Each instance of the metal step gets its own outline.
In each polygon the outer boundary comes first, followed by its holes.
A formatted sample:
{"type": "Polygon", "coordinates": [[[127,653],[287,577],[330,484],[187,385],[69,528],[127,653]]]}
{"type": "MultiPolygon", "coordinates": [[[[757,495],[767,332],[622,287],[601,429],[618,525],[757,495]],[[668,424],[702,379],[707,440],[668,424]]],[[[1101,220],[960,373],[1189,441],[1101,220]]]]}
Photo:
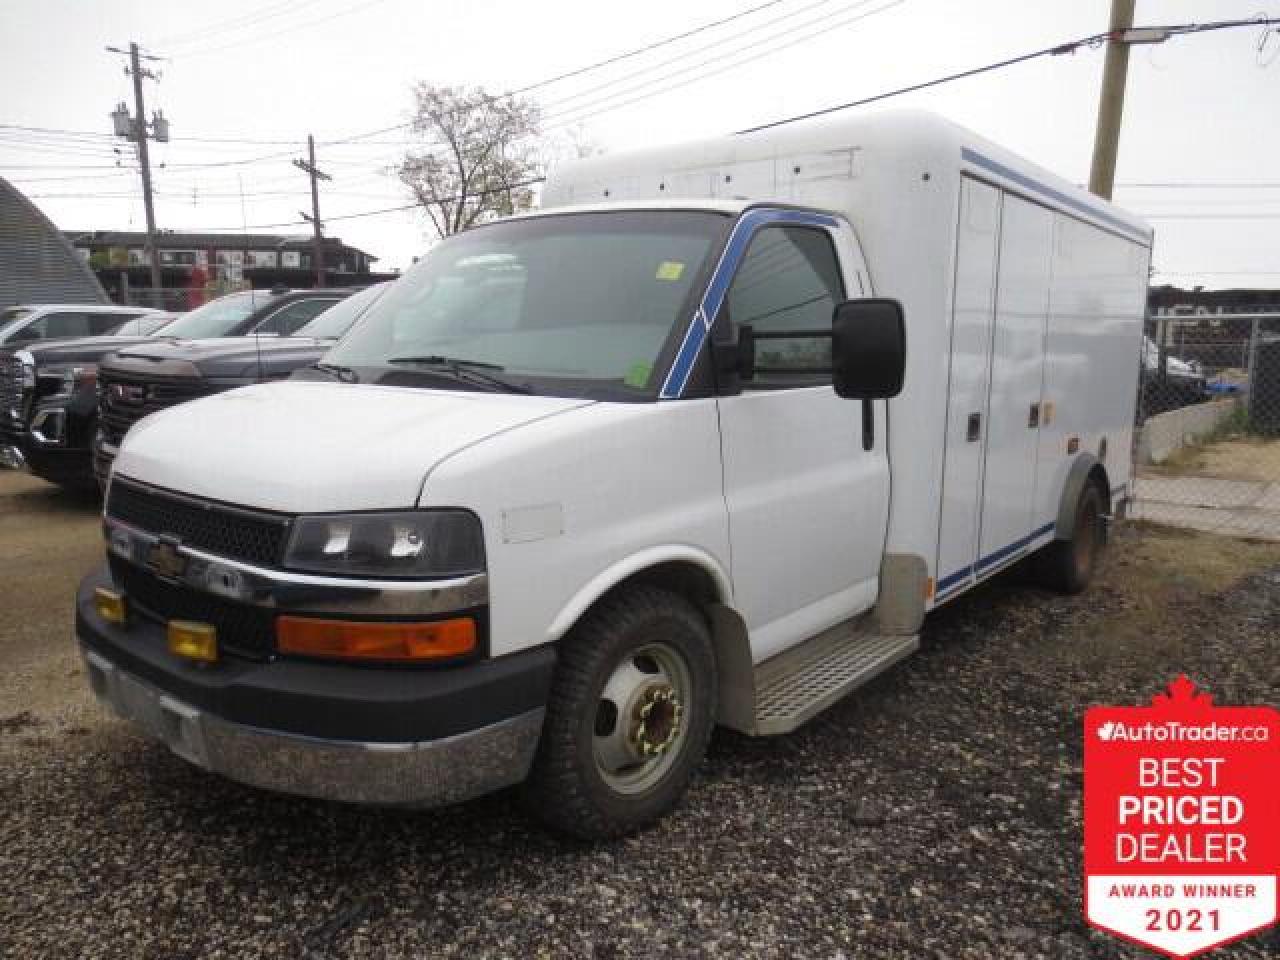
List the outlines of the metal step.
{"type": "Polygon", "coordinates": [[[759,665],[755,670],[754,722],[752,733],[763,736],[789,733],[860,686],[919,648],[918,635],[882,635],[874,632],[874,623],[868,620],[853,624],[842,624],[759,665]]]}

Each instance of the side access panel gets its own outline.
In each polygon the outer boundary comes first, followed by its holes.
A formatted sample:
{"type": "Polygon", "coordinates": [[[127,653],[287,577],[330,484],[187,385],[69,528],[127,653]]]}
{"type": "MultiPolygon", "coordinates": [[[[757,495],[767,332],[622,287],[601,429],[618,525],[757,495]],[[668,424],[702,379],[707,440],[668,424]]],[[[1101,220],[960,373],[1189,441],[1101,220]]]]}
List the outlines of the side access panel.
{"type": "Polygon", "coordinates": [[[1003,203],[995,324],[993,336],[979,548],[976,572],[980,575],[1023,547],[1033,527],[1035,485],[1043,379],[1045,325],[1049,306],[1054,216],[1051,211],[1006,193],[1003,203]]]}
{"type": "Polygon", "coordinates": [[[962,179],[958,226],[942,497],[938,543],[936,597],[940,599],[971,582],[977,554],[984,445],[992,329],[995,301],[1001,198],[999,189],[967,177],[962,179]]]}

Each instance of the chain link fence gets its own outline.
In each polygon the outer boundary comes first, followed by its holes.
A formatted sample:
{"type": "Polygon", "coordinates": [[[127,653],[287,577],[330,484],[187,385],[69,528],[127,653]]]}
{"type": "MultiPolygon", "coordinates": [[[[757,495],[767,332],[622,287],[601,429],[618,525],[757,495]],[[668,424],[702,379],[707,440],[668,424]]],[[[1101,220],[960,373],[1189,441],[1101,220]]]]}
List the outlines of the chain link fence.
{"type": "Polygon", "coordinates": [[[1136,430],[1132,516],[1154,522],[1231,535],[1280,541],[1280,311],[1251,314],[1151,317],[1147,319],[1141,363],[1142,371],[1136,430]]]}
{"type": "Polygon", "coordinates": [[[240,287],[229,286],[198,288],[156,288],[128,285],[121,289],[112,291],[112,298],[121,305],[147,307],[175,312],[185,312],[226,293],[234,291],[240,287]]]}

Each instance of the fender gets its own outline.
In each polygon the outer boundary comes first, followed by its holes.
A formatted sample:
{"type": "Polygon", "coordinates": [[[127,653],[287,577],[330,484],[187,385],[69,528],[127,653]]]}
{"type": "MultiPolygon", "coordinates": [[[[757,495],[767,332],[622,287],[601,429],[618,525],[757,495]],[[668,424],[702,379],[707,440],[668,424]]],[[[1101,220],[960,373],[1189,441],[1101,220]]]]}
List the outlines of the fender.
{"type": "Polygon", "coordinates": [[[732,596],[731,580],[723,567],[709,552],[690,545],[669,544],[645,548],[612,565],[594,577],[578,590],[552,621],[545,636],[546,642],[554,642],[560,639],[602,595],[628,578],[647,569],[669,562],[684,562],[698,567],[711,576],[720,602],[727,602],[732,596]]]}
{"type": "Polygon", "coordinates": [[[1076,506],[1085,487],[1096,469],[1100,472],[1105,488],[1103,492],[1105,508],[1109,510],[1111,484],[1104,465],[1092,453],[1082,452],[1074,460],[1069,471],[1062,493],[1055,524],[1055,540],[1069,540],[1073,536],[1076,514],[1076,506]]]}

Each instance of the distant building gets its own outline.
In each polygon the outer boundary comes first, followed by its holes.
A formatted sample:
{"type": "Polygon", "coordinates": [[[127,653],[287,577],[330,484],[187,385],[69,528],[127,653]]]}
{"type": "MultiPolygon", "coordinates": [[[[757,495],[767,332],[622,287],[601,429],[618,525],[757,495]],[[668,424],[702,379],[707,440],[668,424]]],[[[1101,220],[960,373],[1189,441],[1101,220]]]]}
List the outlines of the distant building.
{"type": "Polygon", "coordinates": [[[1242,289],[1207,290],[1200,288],[1189,290],[1170,285],[1152,286],[1148,292],[1148,311],[1153,315],[1183,318],[1206,317],[1222,314],[1244,314],[1280,312],[1280,289],[1264,289],[1260,288],[1242,289]]]}
{"type": "MultiPolygon", "coordinates": [[[[214,292],[245,287],[264,288],[280,285],[305,289],[315,285],[311,235],[201,233],[164,230],[157,232],[156,243],[163,284],[169,306],[184,307],[174,297],[197,288],[214,292]]],[[[63,232],[117,303],[145,300],[138,292],[151,286],[150,265],[145,249],[145,233],[138,231],[68,230],[63,232]]],[[[371,271],[378,258],[342,242],[339,238],[322,238],[327,286],[362,285],[386,278],[371,271]]]]}
{"type": "Polygon", "coordinates": [[[82,259],[51,222],[19,190],[0,178],[0,310],[21,303],[107,303],[103,289],[82,259]]]}

